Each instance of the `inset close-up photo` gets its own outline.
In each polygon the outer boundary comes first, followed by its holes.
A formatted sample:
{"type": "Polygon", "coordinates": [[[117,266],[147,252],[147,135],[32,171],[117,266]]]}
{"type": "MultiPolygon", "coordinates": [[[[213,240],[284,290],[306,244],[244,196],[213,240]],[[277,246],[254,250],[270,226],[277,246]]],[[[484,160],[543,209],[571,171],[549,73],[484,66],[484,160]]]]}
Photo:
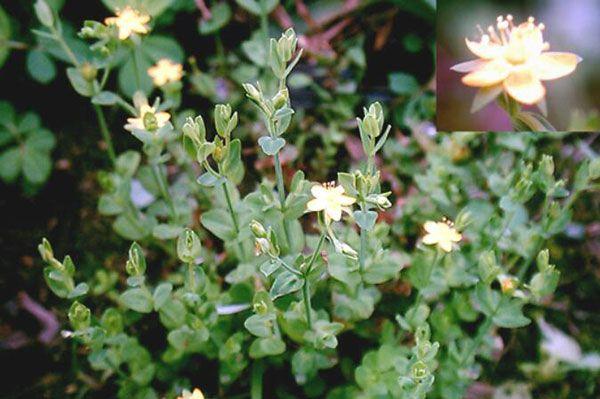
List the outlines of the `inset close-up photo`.
{"type": "Polygon", "coordinates": [[[442,131],[595,131],[600,129],[600,97],[596,94],[600,88],[600,48],[594,38],[600,37],[600,2],[593,0],[567,2],[559,0],[440,0],[438,4],[437,35],[437,115],[438,129],[442,131]]]}

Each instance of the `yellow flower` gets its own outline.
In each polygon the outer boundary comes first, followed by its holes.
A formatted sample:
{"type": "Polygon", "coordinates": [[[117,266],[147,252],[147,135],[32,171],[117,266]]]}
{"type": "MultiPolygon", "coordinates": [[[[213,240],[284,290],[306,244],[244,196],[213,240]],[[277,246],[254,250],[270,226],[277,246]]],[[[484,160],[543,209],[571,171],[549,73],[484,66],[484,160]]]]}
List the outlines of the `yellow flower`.
{"type": "Polygon", "coordinates": [[[200,389],[196,388],[190,393],[189,391],[185,390],[183,391],[182,396],[181,396],[176,399],[204,399],[204,396],[200,389]]]}
{"type": "Polygon", "coordinates": [[[156,112],[156,108],[149,106],[147,102],[141,104],[139,108],[139,113],[137,118],[127,118],[127,124],[123,127],[127,130],[131,132],[135,129],[140,130],[154,131],[159,129],[165,125],[170,119],[170,114],[166,112],[156,112]]]}
{"type": "Polygon", "coordinates": [[[547,52],[549,44],[543,40],[544,23],[536,25],[533,17],[529,17],[528,21],[517,26],[513,25],[513,18],[508,14],[505,20],[503,16],[497,18],[497,30],[490,26],[487,33],[483,33],[479,42],[466,39],[466,45],[479,59],[456,65],[450,69],[463,73],[469,73],[462,78],[462,82],[467,86],[484,88],[498,87],[499,91],[504,90],[513,98],[521,103],[529,105],[538,103],[543,100],[546,91],[541,81],[556,79],[568,75],[574,71],[581,58],[575,54],[563,52],[547,52]]]}
{"type": "Polygon", "coordinates": [[[446,252],[450,252],[453,248],[453,244],[460,241],[462,239],[462,235],[454,228],[451,222],[445,220],[441,222],[426,221],[424,225],[424,228],[427,233],[423,238],[423,243],[430,245],[436,245],[446,252]]]}
{"type": "Polygon", "coordinates": [[[307,210],[313,212],[323,211],[327,219],[331,219],[338,222],[341,218],[342,212],[350,213],[350,208],[348,207],[356,202],[355,198],[347,196],[342,186],[335,186],[335,181],[321,185],[315,185],[311,188],[311,192],[314,198],[307,203],[307,210]]]}
{"type": "Polygon", "coordinates": [[[183,73],[183,66],[168,59],[160,59],[157,64],[151,67],[146,71],[151,78],[156,86],[162,86],[169,82],[175,82],[181,80],[183,73]]]}
{"type": "Polygon", "coordinates": [[[120,40],[124,40],[130,37],[132,33],[145,34],[149,32],[147,24],[150,20],[150,15],[143,14],[127,5],[124,9],[116,11],[116,17],[109,17],[105,19],[105,25],[116,25],[118,29],[118,37],[120,40]]]}

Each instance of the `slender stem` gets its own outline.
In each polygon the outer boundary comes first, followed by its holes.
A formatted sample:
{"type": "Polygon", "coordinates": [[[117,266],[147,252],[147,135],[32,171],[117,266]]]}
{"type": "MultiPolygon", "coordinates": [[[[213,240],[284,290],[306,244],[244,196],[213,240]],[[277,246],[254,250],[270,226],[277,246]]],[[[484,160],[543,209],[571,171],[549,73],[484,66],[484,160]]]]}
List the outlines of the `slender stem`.
{"type": "Polygon", "coordinates": [[[102,90],[106,84],[111,69],[110,65],[109,65],[104,68],[104,69],[101,80],[100,81],[100,90],[102,90]]]}
{"type": "Polygon", "coordinates": [[[92,104],[96,113],[101,133],[105,142],[107,146],[107,151],[110,159],[113,165],[115,164],[116,160],[116,156],[111,136],[107,126],[106,120],[103,112],[100,106],[96,104],[92,104]]]}
{"type": "Polygon", "coordinates": [[[163,174],[159,163],[155,161],[152,161],[151,164],[152,173],[160,192],[162,197],[167,203],[169,207],[172,219],[176,219],[177,215],[176,209],[172,198],[168,190],[165,176],[163,174]]]}
{"type": "Polygon", "coordinates": [[[303,300],[305,308],[306,317],[308,329],[311,330],[312,328],[311,304],[310,289],[310,285],[308,277],[306,276],[304,280],[303,291],[302,289],[303,295],[303,300]]]}
{"type": "MultiPolygon", "coordinates": [[[[364,228],[360,227],[360,238],[359,261],[359,272],[361,275],[364,273],[366,261],[367,249],[367,232],[364,228]]],[[[364,212],[365,208],[364,201],[360,205],[361,211],[364,212]]]]}
{"type": "Polygon", "coordinates": [[[319,241],[310,259],[305,271],[304,275],[303,296],[303,300],[305,307],[306,316],[308,328],[312,330],[312,319],[311,312],[312,308],[311,305],[310,288],[309,275],[312,269],[312,267],[318,255],[319,254],[325,238],[324,232],[320,237],[319,241]]]}
{"type": "Polygon", "coordinates": [[[254,362],[252,367],[251,378],[251,390],[250,395],[251,399],[262,399],[263,393],[263,382],[264,366],[263,362],[259,359],[254,362]]]}
{"type": "MultiPolygon", "coordinates": [[[[274,156],[274,164],[276,176],[278,194],[282,215],[285,211],[285,189],[281,162],[278,152],[274,156]]],[[[283,222],[283,226],[288,248],[291,248],[291,237],[289,231],[288,222],[284,217],[283,222]]]]}
{"type": "Polygon", "coordinates": [[[188,280],[189,288],[191,292],[195,292],[195,285],[196,279],[195,272],[194,268],[195,266],[193,262],[189,262],[188,265],[188,280]]]}
{"type": "Polygon", "coordinates": [[[63,49],[74,66],[79,67],[80,67],[80,63],[79,61],[62,36],[54,26],[50,27],[51,32],[54,36],[56,41],[58,42],[62,49],[63,49]]]}
{"type": "MultiPolygon", "coordinates": [[[[425,285],[428,285],[430,280],[433,273],[434,268],[437,267],[438,264],[441,259],[440,252],[439,250],[436,250],[434,259],[431,266],[428,270],[428,272],[426,278],[425,285]]],[[[423,299],[422,289],[418,291],[417,298],[416,298],[414,307],[417,308],[422,303],[423,299]]]]}
{"type": "MultiPolygon", "coordinates": [[[[238,219],[233,207],[229,190],[225,181],[222,185],[226,200],[227,204],[232,220],[236,234],[236,240],[239,239],[240,229],[238,219]]],[[[239,252],[241,257],[245,258],[245,251],[243,245],[238,241],[237,243],[239,252]]]]}
{"type": "Polygon", "coordinates": [[[229,190],[226,184],[226,182],[225,181],[222,185],[226,200],[227,204],[234,226],[236,234],[238,234],[239,236],[240,230],[239,225],[236,213],[234,211],[230,195],[229,190]]]}
{"type": "Polygon", "coordinates": [[[282,266],[289,272],[298,276],[303,276],[303,274],[298,271],[291,266],[287,264],[284,260],[278,257],[274,259],[277,260],[280,264],[282,266]]]}

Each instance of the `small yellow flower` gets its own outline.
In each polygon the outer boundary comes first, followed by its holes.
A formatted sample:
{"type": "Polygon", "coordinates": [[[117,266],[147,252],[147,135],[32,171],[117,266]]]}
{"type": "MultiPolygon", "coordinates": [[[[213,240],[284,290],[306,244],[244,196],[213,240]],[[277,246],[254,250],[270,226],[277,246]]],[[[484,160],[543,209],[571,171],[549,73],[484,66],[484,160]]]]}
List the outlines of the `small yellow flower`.
{"type": "Polygon", "coordinates": [[[169,82],[175,82],[181,80],[183,73],[183,66],[168,59],[160,59],[157,64],[151,67],[146,71],[151,78],[156,86],[162,86],[169,82]]]}
{"type": "Polygon", "coordinates": [[[132,33],[145,34],[149,31],[147,24],[150,20],[150,15],[143,14],[127,5],[124,9],[116,11],[116,17],[109,17],[105,19],[105,25],[116,25],[118,29],[118,38],[121,40],[125,40],[130,37],[132,33]]]}
{"type": "Polygon", "coordinates": [[[355,198],[346,195],[343,186],[335,186],[335,181],[321,185],[315,185],[311,188],[311,192],[314,198],[307,203],[307,210],[313,212],[324,211],[326,218],[336,221],[340,220],[343,211],[349,214],[351,209],[348,207],[356,202],[355,198]]]}
{"type": "Polygon", "coordinates": [[[159,129],[165,125],[170,119],[170,114],[166,112],[156,112],[155,108],[150,106],[146,103],[142,103],[139,109],[139,116],[136,118],[127,118],[127,124],[123,127],[127,130],[131,132],[135,129],[140,130],[154,131],[159,129]]]}
{"type": "Polygon", "coordinates": [[[505,91],[518,102],[529,105],[536,104],[543,100],[546,90],[541,81],[557,79],[568,75],[574,71],[577,65],[582,59],[575,54],[564,52],[548,52],[549,44],[543,40],[543,31],[546,27],[541,23],[536,26],[534,17],[529,17],[528,21],[517,26],[513,25],[513,19],[512,15],[507,15],[505,20],[503,16],[498,16],[496,28],[490,26],[487,33],[483,33],[479,42],[466,39],[466,45],[479,59],[455,65],[451,69],[458,72],[469,73],[461,79],[464,84],[471,87],[488,88],[496,87],[505,91]]]}
{"type": "Polygon", "coordinates": [[[183,391],[182,396],[181,396],[176,399],[204,399],[204,396],[200,389],[196,388],[190,393],[189,391],[185,390],[183,391]]]}
{"type": "Polygon", "coordinates": [[[423,238],[423,243],[430,245],[436,245],[447,253],[453,250],[453,244],[458,242],[462,239],[462,235],[454,228],[452,223],[446,220],[440,222],[427,221],[424,225],[424,228],[427,233],[423,238]]]}

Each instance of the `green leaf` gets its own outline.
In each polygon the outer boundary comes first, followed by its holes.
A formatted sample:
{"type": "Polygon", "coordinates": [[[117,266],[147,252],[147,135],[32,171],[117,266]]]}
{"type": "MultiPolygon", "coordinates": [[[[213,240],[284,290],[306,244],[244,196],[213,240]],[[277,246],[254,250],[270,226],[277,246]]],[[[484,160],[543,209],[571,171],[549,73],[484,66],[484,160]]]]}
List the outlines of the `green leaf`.
{"type": "Polygon", "coordinates": [[[26,62],[27,69],[32,78],[39,82],[44,84],[48,83],[54,79],[56,75],[56,68],[54,63],[45,52],[38,50],[33,50],[28,52],[26,62]]]}
{"type": "Polygon", "coordinates": [[[167,240],[177,238],[182,231],[183,231],[183,227],[177,225],[165,224],[159,224],[154,227],[153,232],[153,236],[161,240],[167,240]]]}
{"type": "Polygon", "coordinates": [[[279,0],[236,0],[237,4],[251,13],[257,16],[270,14],[275,8],[279,4],[279,0]]]}
{"type": "Polygon", "coordinates": [[[94,93],[94,91],[92,83],[86,80],[78,69],[73,67],[69,67],[71,68],[67,68],[67,75],[70,82],[75,91],[79,94],[86,97],[91,97],[94,93]]]}
{"type": "Polygon", "coordinates": [[[68,298],[70,299],[77,298],[77,297],[85,295],[89,290],[89,288],[87,284],[83,282],[81,283],[80,283],[69,293],[68,298]]]}
{"type": "Polygon", "coordinates": [[[185,323],[187,312],[184,304],[179,300],[168,298],[167,299],[160,308],[159,314],[162,324],[169,329],[177,328],[181,326],[185,323]]]}
{"type": "Polygon", "coordinates": [[[304,280],[298,276],[286,270],[284,270],[277,276],[272,286],[270,291],[270,295],[273,300],[282,296],[292,293],[301,289],[304,284],[304,280]]]}
{"type": "Polygon", "coordinates": [[[161,309],[161,308],[166,302],[169,298],[172,291],[173,287],[171,283],[166,282],[158,285],[155,289],[153,295],[154,310],[157,311],[161,309]]]}
{"type": "Polygon", "coordinates": [[[271,314],[261,315],[256,314],[249,317],[244,323],[245,328],[252,334],[256,336],[265,338],[273,335],[273,330],[275,319],[275,315],[271,314]]]}
{"type": "Polygon", "coordinates": [[[390,90],[396,94],[401,95],[410,95],[419,89],[419,85],[416,79],[411,75],[405,73],[399,72],[394,72],[389,75],[388,79],[390,90]]]}
{"type": "Polygon", "coordinates": [[[4,64],[10,52],[10,47],[6,44],[11,37],[11,27],[9,18],[4,9],[0,5],[0,68],[4,64]]]}
{"type": "Polygon", "coordinates": [[[120,299],[124,306],[128,307],[128,308],[141,313],[149,313],[153,310],[152,297],[144,289],[140,288],[132,288],[127,290],[120,295],[120,299]]]}
{"type": "Polygon", "coordinates": [[[375,225],[377,217],[377,212],[373,211],[365,211],[359,210],[353,212],[354,218],[359,227],[368,231],[371,231],[375,225]]]}
{"type": "Polygon", "coordinates": [[[129,240],[141,240],[151,234],[152,229],[150,228],[147,229],[145,224],[139,223],[133,223],[129,217],[125,215],[120,215],[113,223],[112,227],[118,234],[125,238],[129,240]]]}
{"type": "Polygon", "coordinates": [[[225,176],[232,181],[238,181],[240,176],[240,169],[243,175],[243,164],[241,160],[241,143],[239,139],[235,139],[230,142],[228,149],[227,156],[223,161],[222,166],[222,171],[225,176]]]}
{"type": "Polygon", "coordinates": [[[258,139],[258,143],[262,149],[265,154],[271,156],[276,154],[284,147],[286,143],[285,139],[281,138],[282,137],[277,138],[273,138],[269,136],[263,136],[258,139]]]}
{"type": "Polygon", "coordinates": [[[22,164],[21,150],[18,146],[9,149],[0,154],[0,178],[4,181],[8,183],[13,183],[19,175],[21,170],[22,164]]]}
{"type": "Polygon", "coordinates": [[[42,129],[33,130],[28,136],[25,142],[25,146],[31,148],[35,149],[41,152],[48,152],[52,150],[56,144],[56,140],[53,134],[48,129],[40,128],[42,129]]]}
{"type": "Polygon", "coordinates": [[[208,187],[213,187],[224,183],[225,179],[216,175],[211,172],[205,172],[197,179],[197,183],[203,186],[208,187]]]}
{"type": "Polygon", "coordinates": [[[71,277],[66,274],[65,271],[57,269],[53,267],[45,267],[43,271],[45,280],[47,285],[51,289],[54,294],[61,298],[66,298],[70,295],[72,285],[72,281],[71,277]]]}
{"type": "Polygon", "coordinates": [[[26,146],[23,155],[23,174],[27,180],[35,184],[42,184],[48,177],[52,168],[52,161],[47,152],[43,152],[38,150],[33,147],[26,146]]]}
{"type": "Polygon", "coordinates": [[[133,177],[139,166],[141,160],[141,156],[138,152],[131,150],[124,152],[117,157],[115,165],[115,169],[118,174],[125,177],[129,178],[133,177]]]}
{"type": "Polygon", "coordinates": [[[254,341],[251,345],[249,349],[249,356],[252,358],[260,358],[268,356],[273,356],[281,354],[284,352],[286,347],[284,342],[280,338],[274,337],[270,337],[266,338],[259,338],[254,341]]]}
{"type": "Polygon", "coordinates": [[[224,241],[235,240],[236,235],[231,216],[228,212],[222,209],[212,209],[202,214],[201,219],[201,224],[214,235],[224,241]]]}
{"type": "Polygon", "coordinates": [[[45,0],[37,0],[34,5],[34,10],[38,19],[44,26],[48,27],[52,27],[54,24],[54,17],[53,12],[49,5],[47,4],[45,0]]]}
{"type": "Polygon", "coordinates": [[[115,93],[110,91],[102,91],[92,97],[91,101],[94,105],[95,104],[106,106],[113,105],[117,103],[120,97],[115,93]]]}
{"type": "Polygon", "coordinates": [[[476,286],[475,296],[478,304],[484,314],[488,316],[493,315],[496,311],[499,305],[500,301],[500,295],[490,287],[481,283],[476,286]]]}
{"type": "Polygon", "coordinates": [[[218,3],[211,8],[211,18],[208,20],[202,20],[200,23],[199,28],[201,35],[206,35],[211,34],[216,32],[226,25],[229,21],[232,13],[230,7],[227,2],[223,1],[218,3]]]}
{"type": "Polygon", "coordinates": [[[267,44],[263,35],[260,31],[255,31],[251,36],[250,40],[244,41],[241,46],[243,52],[250,60],[254,64],[260,67],[265,67],[268,63],[268,59],[267,44]]]}
{"type": "Polygon", "coordinates": [[[492,320],[495,325],[505,328],[516,328],[526,326],[532,321],[523,315],[522,310],[523,303],[517,299],[511,300],[503,300],[492,320]]]}

